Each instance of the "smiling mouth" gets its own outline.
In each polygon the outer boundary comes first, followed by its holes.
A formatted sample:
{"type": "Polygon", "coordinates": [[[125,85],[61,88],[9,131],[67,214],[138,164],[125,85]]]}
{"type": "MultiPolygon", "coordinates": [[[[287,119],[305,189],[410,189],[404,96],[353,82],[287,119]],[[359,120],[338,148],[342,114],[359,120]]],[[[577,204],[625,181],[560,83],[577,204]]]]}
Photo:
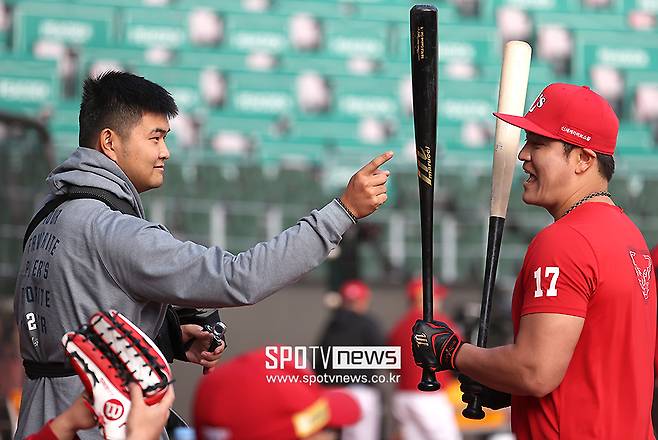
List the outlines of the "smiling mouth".
{"type": "Polygon", "coordinates": [[[536,181],[536,176],[528,171],[524,169],[523,170],[528,176],[526,180],[525,181],[526,183],[530,183],[536,181]]]}

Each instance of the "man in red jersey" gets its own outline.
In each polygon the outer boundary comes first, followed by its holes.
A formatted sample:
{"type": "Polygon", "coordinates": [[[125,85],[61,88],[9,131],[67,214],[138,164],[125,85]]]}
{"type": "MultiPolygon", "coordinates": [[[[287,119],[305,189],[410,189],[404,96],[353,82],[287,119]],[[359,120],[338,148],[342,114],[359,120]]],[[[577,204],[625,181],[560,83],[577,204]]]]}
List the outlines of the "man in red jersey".
{"type": "MultiPolygon", "coordinates": [[[[417,387],[422,371],[413,361],[411,341],[409,337],[409,328],[413,326],[416,320],[422,318],[422,278],[414,278],[407,285],[407,295],[409,307],[404,316],[396,323],[388,337],[387,345],[401,347],[401,367],[399,371],[400,377],[392,397],[392,411],[399,428],[399,440],[458,440],[462,438],[458,427],[454,408],[445,391],[449,382],[455,380],[454,374],[447,371],[439,373],[437,378],[443,387],[436,393],[424,393],[419,391],[417,387]]],[[[447,288],[433,280],[433,301],[435,318],[448,324],[451,328],[455,328],[450,318],[441,311],[441,304],[447,293],[447,288]]]]}
{"type": "Polygon", "coordinates": [[[526,130],[528,139],[518,156],[528,177],[523,186],[523,202],[544,207],[556,221],[540,231],[530,244],[514,290],[512,309],[515,339],[511,345],[486,349],[463,343],[445,323],[418,321],[413,328],[414,354],[417,364],[438,370],[455,369],[472,378],[463,380],[464,400],[469,401],[477,391],[484,406],[497,406],[507,392],[511,394],[512,428],[518,439],[654,439],[650,416],[654,374],[653,362],[656,338],[656,282],[650,254],[642,234],[619,207],[615,206],[607,189],[614,170],[613,156],[618,130],[618,120],[608,102],[588,88],[565,84],[551,84],[543,90],[524,117],[494,114],[502,120],[526,130]]]}

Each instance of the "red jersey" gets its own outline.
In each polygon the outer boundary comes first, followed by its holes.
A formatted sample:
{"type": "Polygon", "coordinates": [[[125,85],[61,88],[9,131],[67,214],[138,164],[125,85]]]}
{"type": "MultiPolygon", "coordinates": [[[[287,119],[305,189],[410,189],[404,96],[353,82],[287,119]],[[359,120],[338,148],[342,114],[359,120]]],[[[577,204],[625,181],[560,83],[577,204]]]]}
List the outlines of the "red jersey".
{"type": "MultiPolygon", "coordinates": [[[[416,390],[422,374],[422,368],[417,366],[414,361],[411,343],[411,330],[417,319],[422,319],[422,310],[416,308],[412,308],[399,320],[391,332],[388,338],[387,344],[391,346],[401,346],[401,369],[397,372],[401,375],[397,387],[398,390],[409,391],[416,390]]],[[[442,386],[454,378],[453,374],[448,371],[437,372],[437,379],[442,386]]],[[[445,322],[453,329],[457,328],[451,320],[445,314],[435,314],[434,319],[445,322]]]]}
{"type": "Polygon", "coordinates": [[[512,428],[519,440],[532,439],[653,439],[651,412],[654,377],[654,355],[656,332],[656,282],[648,248],[642,234],[618,206],[592,202],[584,204],[540,232],[530,244],[514,290],[512,309],[515,337],[518,332],[521,316],[534,313],[557,313],[585,318],[583,329],[562,382],[554,391],[542,398],[512,396],[512,428]]]}

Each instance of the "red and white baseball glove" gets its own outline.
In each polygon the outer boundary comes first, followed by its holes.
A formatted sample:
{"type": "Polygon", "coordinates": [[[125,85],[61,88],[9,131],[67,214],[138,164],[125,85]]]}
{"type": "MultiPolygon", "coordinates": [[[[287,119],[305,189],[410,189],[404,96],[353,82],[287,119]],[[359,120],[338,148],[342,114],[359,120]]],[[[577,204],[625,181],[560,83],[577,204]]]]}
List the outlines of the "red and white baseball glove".
{"type": "Polygon", "coordinates": [[[128,386],[131,382],[138,384],[142,389],[146,403],[150,405],[160,402],[172,380],[172,375],[169,365],[153,341],[124,316],[112,309],[108,312],[98,312],[89,319],[89,323],[76,331],[68,332],[63,336],[62,341],[72,366],[80,377],[90,398],[90,406],[97,418],[99,427],[106,440],[123,440],[126,436],[126,423],[131,404],[128,386]]]}

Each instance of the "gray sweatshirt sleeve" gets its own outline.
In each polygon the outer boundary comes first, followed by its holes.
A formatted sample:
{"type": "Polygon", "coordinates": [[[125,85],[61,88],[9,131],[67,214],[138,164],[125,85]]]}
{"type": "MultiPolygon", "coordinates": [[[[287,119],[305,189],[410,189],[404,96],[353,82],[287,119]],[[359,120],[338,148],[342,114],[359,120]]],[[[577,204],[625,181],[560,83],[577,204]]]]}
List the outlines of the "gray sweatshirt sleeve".
{"type": "Polygon", "coordinates": [[[217,247],[206,247],[198,244],[178,240],[159,225],[105,210],[93,224],[97,250],[108,273],[123,290],[137,299],[197,307],[221,307],[254,304],[294,281],[324,261],[330,251],[337,246],[346,230],[353,224],[350,218],[335,200],[319,210],[314,210],[311,214],[267,242],[260,243],[248,250],[235,255],[217,247]]]}

